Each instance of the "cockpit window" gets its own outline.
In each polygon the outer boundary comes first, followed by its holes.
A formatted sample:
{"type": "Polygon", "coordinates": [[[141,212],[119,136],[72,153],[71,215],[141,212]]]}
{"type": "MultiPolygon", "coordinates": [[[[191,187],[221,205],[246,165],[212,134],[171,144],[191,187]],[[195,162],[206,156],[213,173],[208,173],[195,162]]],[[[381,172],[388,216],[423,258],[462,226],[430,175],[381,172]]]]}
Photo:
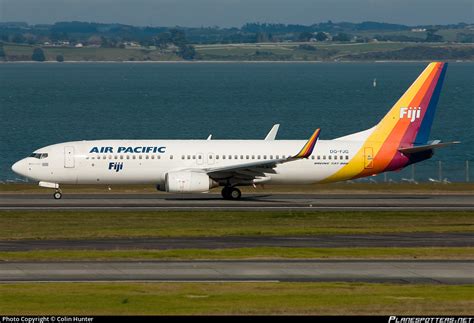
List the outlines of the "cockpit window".
{"type": "Polygon", "coordinates": [[[28,157],[31,157],[39,159],[44,159],[48,157],[48,153],[33,153],[28,157]]]}

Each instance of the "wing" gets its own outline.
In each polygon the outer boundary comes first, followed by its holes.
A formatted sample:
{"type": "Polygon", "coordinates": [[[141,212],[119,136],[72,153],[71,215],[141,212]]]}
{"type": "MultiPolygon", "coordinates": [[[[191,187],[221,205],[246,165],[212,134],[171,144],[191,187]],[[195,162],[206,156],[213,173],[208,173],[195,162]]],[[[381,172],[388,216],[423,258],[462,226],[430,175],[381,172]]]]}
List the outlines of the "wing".
{"type": "Polygon", "coordinates": [[[312,136],[309,139],[298,154],[285,158],[266,160],[244,163],[240,163],[235,165],[202,169],[213,179],[216,180],[232,179],[236,181],[243,181],[264,182],[269,179],[268,174],[276,174],[275,167],[279,164],[285,163],[304,158],[309,158],[319,137],[320,129],[316,129],[312,136]]]}

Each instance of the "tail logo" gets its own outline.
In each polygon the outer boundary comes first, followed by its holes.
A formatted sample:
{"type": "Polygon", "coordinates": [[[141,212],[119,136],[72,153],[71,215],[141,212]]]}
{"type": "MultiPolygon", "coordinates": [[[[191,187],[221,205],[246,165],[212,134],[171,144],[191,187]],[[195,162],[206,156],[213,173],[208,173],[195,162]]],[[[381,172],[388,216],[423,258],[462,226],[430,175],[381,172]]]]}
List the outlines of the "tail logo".
{"type": "Polygon", "coordinates": [[[421,114],[421,107],[402,107],[400,110],[400,119],[404,119],[405,118],[410,120],[410,123],[414,122],[415,120],[420,118],[421,114]]]}

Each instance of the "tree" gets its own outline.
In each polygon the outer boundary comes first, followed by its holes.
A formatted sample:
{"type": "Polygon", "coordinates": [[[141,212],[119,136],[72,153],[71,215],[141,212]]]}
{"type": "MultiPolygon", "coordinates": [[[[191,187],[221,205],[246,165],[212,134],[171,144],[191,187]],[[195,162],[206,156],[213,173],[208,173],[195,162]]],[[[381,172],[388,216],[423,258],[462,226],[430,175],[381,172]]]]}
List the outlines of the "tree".
{"type": "Polygon", "coordinates": [[[343,33],[339,33],[333,37],[333,41],[337,41],[346,42],[351,40],[351,36],[349,34],[343,33]]]}
{"type": "Polygon", "coordinates": [[[190,45],[184,45],[179,47],[178,55],[184,59],[187,60],[191,60],[195,58],[196,52],[194,46],[190,45]]]}
{"type": "Polygon", "coordinates": [[[64,62],[64,56],[62,54],[58,54],[56,57],[56,61],[59,62],[64,62]]]}
{"type": "Polygon", "coordinates": [[[37,47],[36,49],[35,47],[32,55],[32,59],[33,61],[37,61],[42,62],[46,60],[46,58],[42,49],[37,47]]]}
{"type": "Polygon", "coordinates": [[[24,34],[15,34],[12,38],[12,40],[11,41],[15,43],[24,43],[26,42],[26,38],[22,35],[24,34]]]}
{"type": "Polygon", "coordinates": [[[426,31],[427,33],[425,41],[428,42],[441,42],[443,41],[443,37],[441,35],[437,35],[436,32],[439,30],[435,29],[429,29],[426,31]]]}
{"type": "Polygon", "coordinates": [[[256,42],[259,43],[272,41],[273,37],[272,34],[269,34],[265,32],[257,32],[256,35],[256,42]]]}
{"type": "Polygon", "coordinates": [[[298,40],[301,41],[305,41],[305,42],[310,40],[314,36],[313,33],[306,31],[301,33],[300,33],[298,37],[298,40]]]}
{"type": "Polygon", "coordinates": [[[4,44],[0,43],[0,60],[4,60],[6,59],[6,55],[4,50],[3,45],[4,44]]]}
{"type": "Polygon", "coordinates": [[[315,36],[316,40],[319,41],[324,41],[328,39],[328,37],[326,33],[322,32],[318,32],[315,36]]]}
{"type": "Polygon", "coordinates": [[[184,31],[177,29],[171,29],[170,32],[171,36],[170,34],[171,42],[174,44],[179,47],[183,46],[187,44],[187,42],[184,31]]]}

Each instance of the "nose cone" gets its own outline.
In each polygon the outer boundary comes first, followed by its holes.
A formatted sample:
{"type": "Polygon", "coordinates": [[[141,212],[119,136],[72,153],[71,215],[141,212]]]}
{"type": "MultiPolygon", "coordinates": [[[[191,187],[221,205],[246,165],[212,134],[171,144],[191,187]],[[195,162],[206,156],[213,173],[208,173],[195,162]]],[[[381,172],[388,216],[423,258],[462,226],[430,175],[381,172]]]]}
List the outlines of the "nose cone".
{"type": "Polygon", "coordinates": [[[20,160],[13,164],[11,168],[13,172],[14,172],[20,175],[25,176],[25,164],[23,160],[20,160]]]}

